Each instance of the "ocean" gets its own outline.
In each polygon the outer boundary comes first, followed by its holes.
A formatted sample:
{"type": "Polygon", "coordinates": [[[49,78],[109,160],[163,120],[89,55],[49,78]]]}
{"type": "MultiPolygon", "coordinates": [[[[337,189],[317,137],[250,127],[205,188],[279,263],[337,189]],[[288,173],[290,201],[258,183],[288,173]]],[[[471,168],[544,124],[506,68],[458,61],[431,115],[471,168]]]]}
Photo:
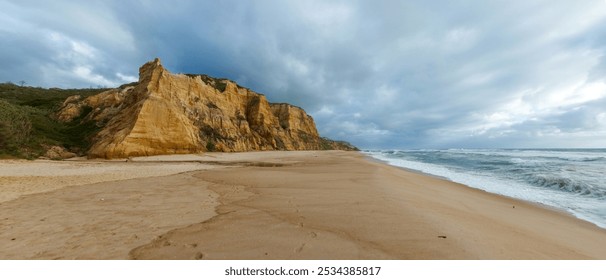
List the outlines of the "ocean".
{"type": "Polygon", "coordinates": [[[606,149],[449,149],[447,150],[366,150],[364,153],[392,165],[442,177],[471,187],[506,196],[537,203],[564,210],[579,218],[593,223],[606,229],[606,149]]]}

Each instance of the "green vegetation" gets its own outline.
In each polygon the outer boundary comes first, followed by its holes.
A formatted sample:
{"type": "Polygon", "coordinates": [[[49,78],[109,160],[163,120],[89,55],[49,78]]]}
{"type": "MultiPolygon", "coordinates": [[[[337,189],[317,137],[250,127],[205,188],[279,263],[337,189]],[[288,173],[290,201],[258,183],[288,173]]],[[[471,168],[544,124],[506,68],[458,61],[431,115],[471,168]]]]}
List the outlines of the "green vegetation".
{"type": "Polygon", "coordinates": [[[209,140],[206,145],[206,150],[209,152],[214,152],[216,148],[215,144],[213,140],[209,140]]]}
{"type": "Polygon", "coordinates": [[[216,89],[221,92],[224,92],[227,86],[226,79],[222,78],[215,78],[207,75],[201,74],[184,74],[186,75],[193,78],[198,77],[200,77],[204,83],[205,83],[212,86],[216,89]]]}
{"type": "Polygon", "coordinates": [[[332,140],[321,136],[320,141],[320,149],[323,150],[338,150],[355,151],[359,151],[359,149],[351,144],[345,141],[338,141],[332,140]]]}
{"type": "Polygon", "coordinates": [[[26,107],[21,109],[17,106],[15,106],[5,101],[0,100],[0,151],[6,150],[6,155],[17,156],[16,152],[19,146],[19,144],[28,139],[31,132],[31,128],[32,126],[27,113],[30,109],[26,107]]]}
{"type": "Polygon", "coordinates": [[[53,113],[59,109],[65,99],[70,96],[79,95],[86,97],[102,92],[107,89],[71,89],[67,90],[54,88],[48,89],[18,86],[11,83],[1,83],[0,88],[0,158],[12,157],[25,158],[35,158],[43,154],[48,146],[55,145],[62,146],[76,152],[83,152],[89,145],[90,138],[98,129],[94,122],[84,121],[84,116],[89,113],[92,108],[85,108],[80,117],[69,123],[63,123],[56,120],[52,117],[53,113]]]}

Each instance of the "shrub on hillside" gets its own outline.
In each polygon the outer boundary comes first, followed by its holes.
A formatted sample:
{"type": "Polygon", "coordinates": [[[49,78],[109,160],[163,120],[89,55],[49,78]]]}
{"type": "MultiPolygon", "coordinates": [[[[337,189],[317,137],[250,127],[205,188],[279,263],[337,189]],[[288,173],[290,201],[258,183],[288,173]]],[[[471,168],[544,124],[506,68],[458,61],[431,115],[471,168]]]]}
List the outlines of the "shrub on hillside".
{"type": "Polygon", "coordinates": [[[31,132],[32,126],[27,113],[20,109],[21,106],[14,105],[0,99],[0,153],[15,155],[19,155],[19,147],[24,143],[28,141],[31,132]]]}

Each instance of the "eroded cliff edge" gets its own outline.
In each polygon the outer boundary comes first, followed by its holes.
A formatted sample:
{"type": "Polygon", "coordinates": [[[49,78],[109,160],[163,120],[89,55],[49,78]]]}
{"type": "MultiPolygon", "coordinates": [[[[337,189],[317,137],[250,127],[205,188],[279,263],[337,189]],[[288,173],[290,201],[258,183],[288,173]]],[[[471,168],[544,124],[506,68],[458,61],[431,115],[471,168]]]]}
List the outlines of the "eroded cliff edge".
{"type": "Polygon", "coordinates": [[[205,75],[172,74],[163,67],[158,58],[143,65],[140,69],[138,82],[82,99],[78,95],[67,98],[57,115],[58,120],[69,122],[79,119],[83,121],[93,121],[102,129],[91,138],[91,146],[88,152],[88,157],[115,158],[169,154],[195,153],[209,151],[231,152],[273,150],[322,150],[331,149],[352,150],[357,149],[348,143],[334,141],[320,137],[312,117],[299,107],[283,103],[275,104],[269,103],[263,95],[239,86],[231,81],[212,78],[205,75]]]}

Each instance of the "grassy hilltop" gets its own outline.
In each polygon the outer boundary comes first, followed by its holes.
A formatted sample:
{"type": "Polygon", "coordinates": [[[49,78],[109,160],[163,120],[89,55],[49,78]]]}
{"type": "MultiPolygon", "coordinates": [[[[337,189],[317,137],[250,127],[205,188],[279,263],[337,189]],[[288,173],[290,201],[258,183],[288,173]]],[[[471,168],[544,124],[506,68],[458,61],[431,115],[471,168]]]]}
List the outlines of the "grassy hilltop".
{"type": "Polygon", "coordinates": [[[11,83],[0,83],[0,158],[36,158],[43,154],[50,145],[63,146],[75,151],[84,151],[89,145],[89,138],[98,128],[91,122],[81,122],[80,118],[68,123],[62,123],[55,120],[52,115],[61,105],[66,98],[73,95],[90,96],[101,92],[107,89],[62,89],[54,88],[48,89],[16,85],[11,83]]]}

